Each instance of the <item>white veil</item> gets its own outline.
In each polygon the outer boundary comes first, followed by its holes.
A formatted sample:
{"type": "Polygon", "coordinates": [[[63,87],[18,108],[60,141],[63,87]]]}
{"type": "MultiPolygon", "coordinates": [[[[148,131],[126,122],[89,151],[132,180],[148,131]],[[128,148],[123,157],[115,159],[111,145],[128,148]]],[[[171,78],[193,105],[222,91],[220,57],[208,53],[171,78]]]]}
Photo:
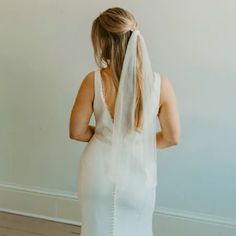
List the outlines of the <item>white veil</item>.
{"type": "Polygon", "coordinates": [[[139,30],[135,29],[131,35],[127,47],[122,69],[116,101],[115,108],[112,141],[110,161],[108,171],[111,181],[116,184],[116,187],[121,190],[129,188],[133,177],[142,175],[146,185],[151,187],[155,187],[157,183],[156,168],[156,118],[155,111],[157,94],[154,94],[154,73],[149,58],[145,42],[139,30]],[[140,134],[136,131],[130,132],[129,128],[134,126],[135,104],[136,72],[137,38],[140,37],[141,48],[143,59],[143,79],[143,129],[140,134]]]}

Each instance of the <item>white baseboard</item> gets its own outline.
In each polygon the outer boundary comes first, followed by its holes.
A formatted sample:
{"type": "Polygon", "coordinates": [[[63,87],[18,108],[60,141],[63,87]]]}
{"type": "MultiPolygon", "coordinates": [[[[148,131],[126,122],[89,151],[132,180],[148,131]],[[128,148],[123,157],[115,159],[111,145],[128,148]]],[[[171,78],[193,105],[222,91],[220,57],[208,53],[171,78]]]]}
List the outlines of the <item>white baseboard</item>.
{"type": "MultiPolygon", "coordinates": [[[[9,183],[0,183],[0,211],[2,211],[40,218],[60,222],[81,226],[79,211],[79,200],[76,194],[77,193],[52,191],[45,189],[35,188],[9,183]]],[[[236,220],[216,216],[184,211],[176,209],[172,209],[160,207],[155,212],[153,218],[153,231],[155,236],[216,236],[236,236],[236,220]]]]}
{"type": "Polygon", "coordinates": [[[78,201],[78,197],[73,193],[67,192],[51,191],[47,189],[37,188],[33,188],[28,186],[24,186],[17,184],[8,183],[4,183],[0,182],[0,211],[2,211],[25,215],[40,218],[61,222],[73,224],[77,225],[81,225],[79,212],[78,201]]]}
{"type": "Polygon", "coordinates": [[[235,219],[224,218],[217,216],[184,211],[183,210],[163,208],[160,207],[155,213],[155,215],[153,223],[154,231],[153,231],[155,236],[236,236],[236,223],[235,219]]]}

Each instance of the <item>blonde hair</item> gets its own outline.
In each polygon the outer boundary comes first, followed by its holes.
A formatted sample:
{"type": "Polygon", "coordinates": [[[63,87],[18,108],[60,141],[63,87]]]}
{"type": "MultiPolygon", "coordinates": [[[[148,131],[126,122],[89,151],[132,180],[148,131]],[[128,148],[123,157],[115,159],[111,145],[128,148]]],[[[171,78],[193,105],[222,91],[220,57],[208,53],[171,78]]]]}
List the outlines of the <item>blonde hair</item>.
{"type": "MultiPolygon", "coordinates": [[[[137,27],[137,23],[132,13],[126,10],[119,7],[112,7],[114,8],[109,8],[103,12],[94,20],[92,24],[91,37],[94,53],[95,61],[99,68],[103,68],[105,66],[109,66],[112,72],[112,79],[117,92],[124,59],[128,42],[133,30],[137,27]]],[[[134,123],[136,131],[140,131],[142,127],[143,121],[143,95],[142,72],[142,54],[139,37],[138,36],[137,47],[136,76],[136,86],[136,96],[135,119],[134,123]]]]}

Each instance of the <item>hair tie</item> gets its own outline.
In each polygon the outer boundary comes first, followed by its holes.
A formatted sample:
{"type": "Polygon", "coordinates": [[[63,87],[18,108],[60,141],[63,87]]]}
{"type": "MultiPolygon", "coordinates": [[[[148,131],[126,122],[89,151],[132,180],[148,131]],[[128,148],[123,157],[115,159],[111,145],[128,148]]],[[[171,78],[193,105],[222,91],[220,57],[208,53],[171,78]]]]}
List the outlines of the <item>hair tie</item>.
{"type": "Polygon", "coordinates": [[[130,28],[130,32],[131,30],[132,32],[136,30],[137,30],[137,24],[135,24],[130,28]]]}

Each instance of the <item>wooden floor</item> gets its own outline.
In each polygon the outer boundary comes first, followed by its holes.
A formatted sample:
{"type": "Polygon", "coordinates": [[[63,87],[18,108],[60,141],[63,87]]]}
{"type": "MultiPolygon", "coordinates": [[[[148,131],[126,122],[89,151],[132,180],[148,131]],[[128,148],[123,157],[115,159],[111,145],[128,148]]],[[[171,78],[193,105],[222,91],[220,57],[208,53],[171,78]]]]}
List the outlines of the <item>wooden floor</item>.
{"type": "Polygon", "coordinates": [[[81,227],[75,225],[62,223],[48,220],[37,218],[15,214],[3,212],[0,212],[0,236],[76,236],[80,235],[81,229],[81,227]]]}

